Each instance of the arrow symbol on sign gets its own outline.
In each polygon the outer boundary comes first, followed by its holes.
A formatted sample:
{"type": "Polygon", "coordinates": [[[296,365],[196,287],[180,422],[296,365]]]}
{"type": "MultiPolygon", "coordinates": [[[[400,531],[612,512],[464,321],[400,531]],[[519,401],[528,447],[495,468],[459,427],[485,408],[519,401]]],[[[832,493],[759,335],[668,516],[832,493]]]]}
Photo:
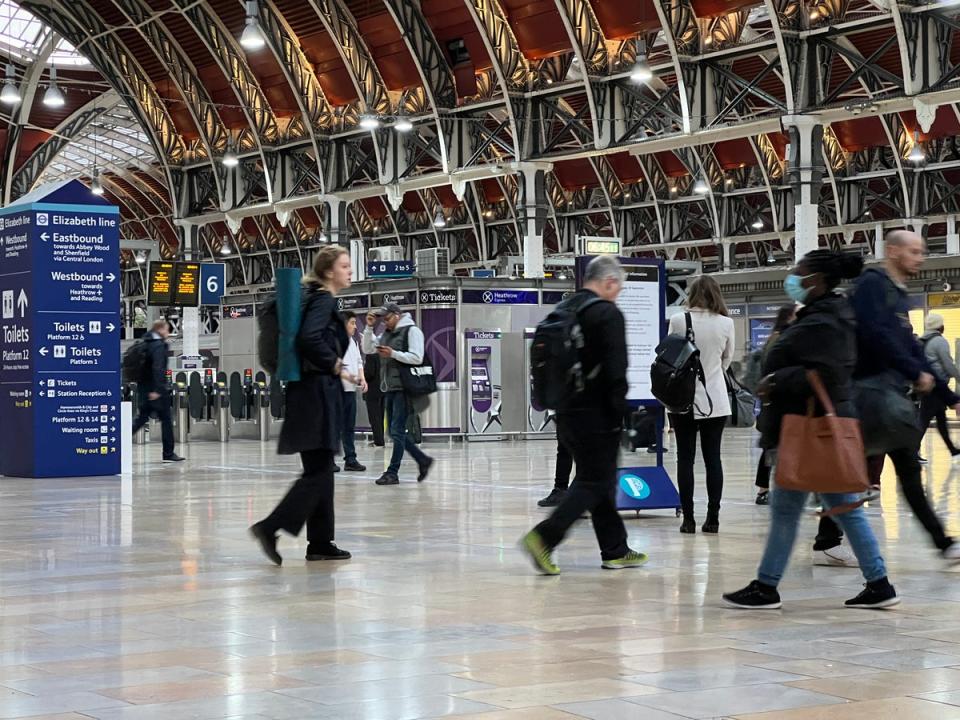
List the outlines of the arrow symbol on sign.
{"type": "Polygon", "coordinates": [[[39,351],[40,355],[45,357],[48,353],[49,352],[46,347],[41,347],[39,351]]]}
{"type": "Polygon", "coordinates": [[[116,419],[116,417],[115,416],[111,416],[110,419],[111,421],[115,421],[116,419]]]}
{"type": "Polygon", "coordinates": [[[21,317],[25,317],[25,311],[28,306],[28,298],[23,288],[21,288],[19,296],[17,302],[20,314],[21,317]]]}
{"type": "Polygon", "coordinates": [[[48,233],[44,232],[40,236],[43,242],[47,242],[50,238],[50,236],[48,233]]]}
{"type": "Polygon", "coordinates": [[[110,322],[107,326],[108,331],[112,332],[115,330],[115,326],[111,323],[110,322]]]}
{"type": "Polygon", "coordinates": [[[106,274],[106,278],[111,282],[115,281],[116,277],[113,273],[106,274]]]}
{"type": "Polygon", "coordinates": [[[40,398],[41,397],[45,397],[45,391],[41,390],[39,393],[40,398]]]}

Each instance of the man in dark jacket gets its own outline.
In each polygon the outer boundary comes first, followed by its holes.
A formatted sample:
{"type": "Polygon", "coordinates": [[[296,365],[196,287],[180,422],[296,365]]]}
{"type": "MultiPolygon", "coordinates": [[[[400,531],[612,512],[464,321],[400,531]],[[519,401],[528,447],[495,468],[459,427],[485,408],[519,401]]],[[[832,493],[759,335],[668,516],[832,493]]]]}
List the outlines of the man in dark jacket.
{"type": "Polygon", "coordinates": [[[624,318],[614,302],[621,291],[625,277],[624,270],[614,256],[598,256],[586,268],[582,289],[565,301],[578,308],[594,298],[601,298],[577,314],[584,337],[580,358],[586,380],[584,389],[557,416],[558,435],[573,457],[576,467],[575,479],[563,500],[550,517],[539,524],[522,539],[521,546],[542,574],[555,575],[561,572],[552,559],[553,549],[561,543],[569,529],[585,512],[589,511],[600,548],[603,567],[609,569],[637,567],[647,562],[646,555],[631,550],[627,543],[627,532],[616,506],[617,465],[622,425],[627,410],[628,366],[624,318]]]}
{"type": "Polygon", "coordinates": [[[161,425],[163,456],[163,463],[179,462],[185,460],[174,452],[174,438],[171,414],[171,403],[166,380],[168,349],[166,341],[170,333],[170,326],[164,318],[155,322],[150,332],[146,334],[141,342],[146,344],[145,359],[138,385],[139,414],[134,423],[133,430],[134,435],[149,422],[151,415],[157,415],[161,425]]]}
{"type": "MultiPolygon", "coordinates": [[[[885,240],[887,258],[883,269],[870,268],[858,279],[852,301],[857,321],[858,360],[854,378],[859,380],[881,376],[889,377],[891,385],[902,387],[909,383],[921,394],[934,392],[960,414],[960,397],[951,392],[942,379],[938,380],[932,372],[921,345],[915,337],[909,318],[910,306],[906,288],[906,280],[917,275],[924,261],[925,248],[922,238],[914,232],[899,230],[887,233],[885,240]]],[[[952,562],[960,561],[960,545],[945,534],[942,524],[932,509],[924,492],[916,443],[911,441],[907,446],[886,452],[894,464],[905,498],[914,514],[928,532],[945,559],[952,562]]]]}
{"type": "Polygon", "coordinates": [[[364,396],[373,439],[373,445],[380,447],[385,446],[384,431],[384,404],[383,393],[380,388],[380,359],[378,353],[367,353],[364,357],[364,375],[368,384],[368,388],[364,396]]]}

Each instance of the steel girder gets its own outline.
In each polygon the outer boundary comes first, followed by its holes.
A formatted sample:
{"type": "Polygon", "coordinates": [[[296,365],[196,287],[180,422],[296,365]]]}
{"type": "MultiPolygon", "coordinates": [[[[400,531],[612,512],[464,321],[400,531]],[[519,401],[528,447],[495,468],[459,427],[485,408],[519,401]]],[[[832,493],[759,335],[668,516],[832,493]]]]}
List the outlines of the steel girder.
{"type": "Polygon", "coordinates": [[[134,114],[140,119],[143,128],[151,139],[158,159],[169,179],[169,166],[183,161],[185,148],[167,109],[152,83],[129,51],[109,30],[89,5],[81,0],[72,4],[69,11],[58,3],[54,5],[38,0],[25,0],[20,5],[42,19],[76,47],[82,50],[90,61],[124,99],[134,114]]]}

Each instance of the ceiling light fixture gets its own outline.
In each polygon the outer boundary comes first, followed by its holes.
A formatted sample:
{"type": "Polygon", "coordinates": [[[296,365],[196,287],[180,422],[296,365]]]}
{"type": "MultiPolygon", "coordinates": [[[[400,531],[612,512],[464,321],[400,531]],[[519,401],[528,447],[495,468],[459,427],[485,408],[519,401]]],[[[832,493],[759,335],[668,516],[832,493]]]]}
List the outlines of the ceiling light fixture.
{"type": "Polygon", "coordinates": [[[14,106],[19,104],[22,100],[16,80],[15,68],[11,62],[6,65],[5,77],[6,77],[2,90],[0,90],[0,101],[4,104],[14,106]]]}
{"type": "Polygon", "coordinates": [[[764,228],[764,223],[762,219],[758,216],[751,225],[751,227],[758,230],[764,228]]]}
{"type": "Polygon", "coordinates": [[[488,209],[484,211],[483,216],[488,219],[493,218],[494,214],[493,210],[488,208],[488,209]]]}
{"type": "Polygon", "coordinates": [[[923,162],[927,158],[919,139],[919,132],[915,130],[913,136],[914,144],[907,158],[912,162],[917,163],[923,162]]]}
{"type": "Polygon", "coordinates": [[[46,107],[53,108],[60,108],[64,106],[66,101],[63,93],[58,86],[56,79],[56,68],[51,66],[49,84],[44,94],[42,102],[46,107]]]}
{"type": "Polygon", "coordinates": [[[223,166],[229,168],[234,168],[238,166],[240,161],[238,156],[234,148],[232,140],[228,140],[226,151],[225,151],[221,161],[223,166]]]}
{"type": "Polygon", "coordinates": [[[734,182],[732,177],[727,177],[725,180],[725,185],[728,187],[732,186],[734,182]]]}
{"type": "Polygon", "coordinates": [[[697,194],[704,195],[708,194],[710,191],[710,187],[708,183],[702,178],[698,178],[693,187],[693,192],[697,194]]]}
{"type": "Polygon", "coordinates": [[[360,128],[367,130],[374,130],[380,127],[380,121],[378,117],[372,114],[366,113],[360,116],[359,123],[360,128]]]}
{"type": "Polygon", "coordinates": [[[438,210],[433,221],[434,227],[441,228],[446,226],[447,222],[441,210],[438,210]]]}
{"type": "Polygon", "coordinates": [[[328,238],[326,234],[326,233],[321,230],[319,234],[317,239],[320,244],[325,244],[328,242],[328,238]]]}
{"type": "Polygon", "coordinates": [[[230,255],[232,252],[229,241],[227,236],[223,236],[220,253],[225,256],[230,255]]]}
{"type": "Polygon", "coordinates": [[[99,170],[95,165],[94,167],[92,176],[91,193],[98,196],[102,196],[104,193],[104,188],[99,176],[99,170]]]}
{"type": "Polygon", "coordinates": [[[397,132],[404,133],[410,132],[413,128],[413,123],[405,116],[401,115],[396,118],[394,125],[394,128],[397,132]]]}
{"type": "Polygon", "coordinates": [[[258,5],[256,0],[249,0],[246,4],[246,15],[245,26],[240,39],[240,43],[243,48],[249,51],[255,51],[262,50],[265,46],[266,42],[258,18],[258,5]]]}
{"type": "Polygon", "coordinates": [[[142,251],[135,253],[135,260],[137,264],[145,264],[147,260],[147,255],[146,251],[142,251]]]}
{"type": "Polygon", "coordinates": [[[640,37],[637,42],[636,61],[631,71],[630,78],[634,83],[643,84],[648,82],[653,79],[654,75],[652,69],[647,61],[646,44],[645,38],[640,37]]]}

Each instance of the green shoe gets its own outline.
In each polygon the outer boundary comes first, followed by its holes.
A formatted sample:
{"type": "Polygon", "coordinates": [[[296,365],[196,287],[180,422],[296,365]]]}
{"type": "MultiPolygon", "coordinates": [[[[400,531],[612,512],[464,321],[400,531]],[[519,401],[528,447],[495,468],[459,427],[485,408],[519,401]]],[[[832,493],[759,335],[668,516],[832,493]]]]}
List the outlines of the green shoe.
{"type": "Polygon", "coordinates": [[[644,565],[649,560],[646,554],[630,550],[624,557],[602,561],[602,567],[606,569],[619,569],[639,567],[644,565]]]}
{"type": "Polygon", "coordinates": [[[545,545],[541,536],[535,530],[531,530],[522,539],[520,544],[522,550],[528,554],[533,562],[535,567],[541,574],[548,575],[559,575],[560,571],[559,567],[553,563],[551,556],[552,550],[545,545]]]}

